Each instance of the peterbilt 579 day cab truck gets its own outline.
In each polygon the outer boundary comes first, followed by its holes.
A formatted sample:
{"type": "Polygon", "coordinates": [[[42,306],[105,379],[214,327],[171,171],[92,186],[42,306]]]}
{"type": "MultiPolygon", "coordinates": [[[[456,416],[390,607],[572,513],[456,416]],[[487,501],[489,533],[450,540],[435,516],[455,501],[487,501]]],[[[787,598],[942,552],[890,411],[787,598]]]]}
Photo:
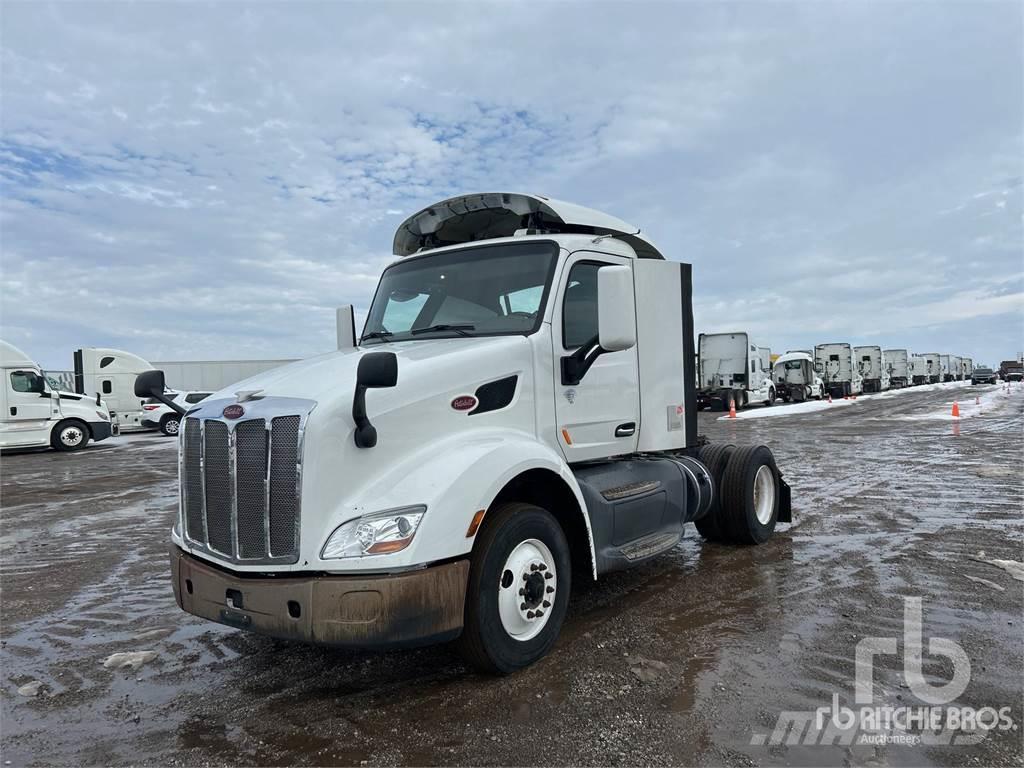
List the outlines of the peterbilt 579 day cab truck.
{"type": "MultiPolygon", "coordinates": [[[[268,635],[339,645],[384,647],[457,639],[465,656],[481,669],[507,673],[543,657],[559,635],[574,577],[589,579],[643,562],[677,545],[689,521],[711,539],[759,544],[790,516],[788,488],[765,446],[700,445],[696,428],[690,265],[667,260],[635,227],[596,211],[532,195],[497,193],[455,197],[423,209],[401,224],[394,239],[395,261],[383,272],[358,344],[352,331],[338,351],[269,371],[214,394],[185,413],[180,438],[181,511],[172,531],[173,587],[179,606],[197,616],[268,635]]],[[[158,370],[138,378],[138,396],[163,396],[163,375],[158,370]]]]}
{"type": "Polygon", "coordinates": [[[101,441],[116,433],[110,418],[107,405],[100,397],[90,398],[52,388],[38,366],[19,348],[0,340],[0,371],[4,377],[0,387],[0,449],[29,448],[50,446],[59,451],[73,451],[86,447],[89,440],[101,441]]]}
{"type": "Polygon", "coordinates": [[[771,374],[771,356],[769,347],[759,347],[751,341],[745,332],[700,334],[698,341],[698,399],[701,405],[715,406],[721,409],[728,408],[730,399],[738,410],[751,402],[760,402],[767,406],[774,402],[777,395],[771,374]]]}
{"type": "Polygon", "coordinates": [[[862,379],[859,367],[854,363],[853,350],[848,343],[828,343],[815,346],[815,362],[819,364],[826,390],[832,397],[844,397],[860,394],[862,390],[862,379]]]}
{"type": "Polygon", "coordinates": [[[905,388],[912,382],[911,359],[907,349],[888,349],[883,351],[883,355],[886,368],[889,374],[891,388],[905,388]]]}
{"type": "Polygon", "coordinates": [[[778,358],[773,365],[773,382],[777,392],[784,402],[803,402],[812,398],[822,399],[825,394],[825,387],[821,378],[817,375],[816,364],[812,355],[803,351],[790,351],[778,358]]]}
{"type": "Polygon", "coordinates": [[[890,373],[881,346],[859,346],[854,348],[854,355],[862,380],[862,388],[864,392],[881,392],[890,389],[890,373]]]}

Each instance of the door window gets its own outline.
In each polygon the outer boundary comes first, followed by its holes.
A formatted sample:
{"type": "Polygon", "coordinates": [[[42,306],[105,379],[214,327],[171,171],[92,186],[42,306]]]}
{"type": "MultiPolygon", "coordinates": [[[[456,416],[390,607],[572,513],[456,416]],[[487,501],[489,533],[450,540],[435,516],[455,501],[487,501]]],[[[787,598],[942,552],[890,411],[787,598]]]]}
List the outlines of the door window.
{"type": "Polygon", "coordinates": [[[11,380],[11,387],[15,392],[30,393],[42,393],[44,390],[44,384],[41,376],[33,371],[15,371],[10,374],[11,380]]]}
{"type": "Polygon", "coordinates": [[[577,262],[570,270],[563,301],[563,344],[566,349],[577,348],[598,335],[598,271],[603,264],[592,262],[577,262]]]}
{"type": "Polygon", "coordinates": [[[109,380],[104,380],[101,385],[102,393],[105,394],[112,394],[112,382],[109,380]]]}

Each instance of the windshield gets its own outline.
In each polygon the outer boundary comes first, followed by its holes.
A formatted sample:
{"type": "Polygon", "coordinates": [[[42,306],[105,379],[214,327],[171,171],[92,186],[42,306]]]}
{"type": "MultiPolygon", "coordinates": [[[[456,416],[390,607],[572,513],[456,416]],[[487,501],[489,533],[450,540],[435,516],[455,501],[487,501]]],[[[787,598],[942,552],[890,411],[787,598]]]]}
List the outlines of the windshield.
{"type": "Polygon", "coordinates": [[[452,252],[409,258],[387,269],[382,276],[360,342],[379,342],[454,336],[483,336],[533,333],[539,327],[558,252],[557,245],[551,242],[533,241],[461,249],[452,252]]]}

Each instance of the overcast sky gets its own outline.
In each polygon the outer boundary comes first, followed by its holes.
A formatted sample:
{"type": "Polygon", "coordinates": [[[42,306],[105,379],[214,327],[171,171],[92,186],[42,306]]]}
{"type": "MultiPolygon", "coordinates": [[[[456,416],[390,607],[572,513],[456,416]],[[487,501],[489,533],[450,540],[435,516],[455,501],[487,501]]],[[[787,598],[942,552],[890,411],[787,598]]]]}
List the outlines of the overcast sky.
{"type": "Polygon", "coordinates": [[[402,217],[446,196],[469,191],[531,191],[604,210],[641,227],[667,255],[694,264],[697,331],[746,330],[775,352],[832,340],[968,355],[983,363],[1016,355],[1024,345],[1024,265],[1022,261],[1022,4],[1015,2],[704,4],[337,3],[105,4],[6,3],[2,21],[2,335],[50,369],[70,369],[75,347],[113,345],[155,360],[301,357],[334,348],[334,307],[347,302],[364,312],[402,217]]]}

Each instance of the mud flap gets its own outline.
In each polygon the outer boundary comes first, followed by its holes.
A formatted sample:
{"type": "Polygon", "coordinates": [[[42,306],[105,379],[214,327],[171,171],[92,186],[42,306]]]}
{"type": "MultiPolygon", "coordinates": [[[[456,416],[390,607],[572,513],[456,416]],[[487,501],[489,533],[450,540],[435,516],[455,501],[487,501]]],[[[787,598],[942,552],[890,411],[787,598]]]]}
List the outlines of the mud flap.
{"type": "Polygon", "coordinates": [[[792,523],[791,497],[791,488],[779,474],[780,492],[779,505],[777,522],[792,523]]]}

